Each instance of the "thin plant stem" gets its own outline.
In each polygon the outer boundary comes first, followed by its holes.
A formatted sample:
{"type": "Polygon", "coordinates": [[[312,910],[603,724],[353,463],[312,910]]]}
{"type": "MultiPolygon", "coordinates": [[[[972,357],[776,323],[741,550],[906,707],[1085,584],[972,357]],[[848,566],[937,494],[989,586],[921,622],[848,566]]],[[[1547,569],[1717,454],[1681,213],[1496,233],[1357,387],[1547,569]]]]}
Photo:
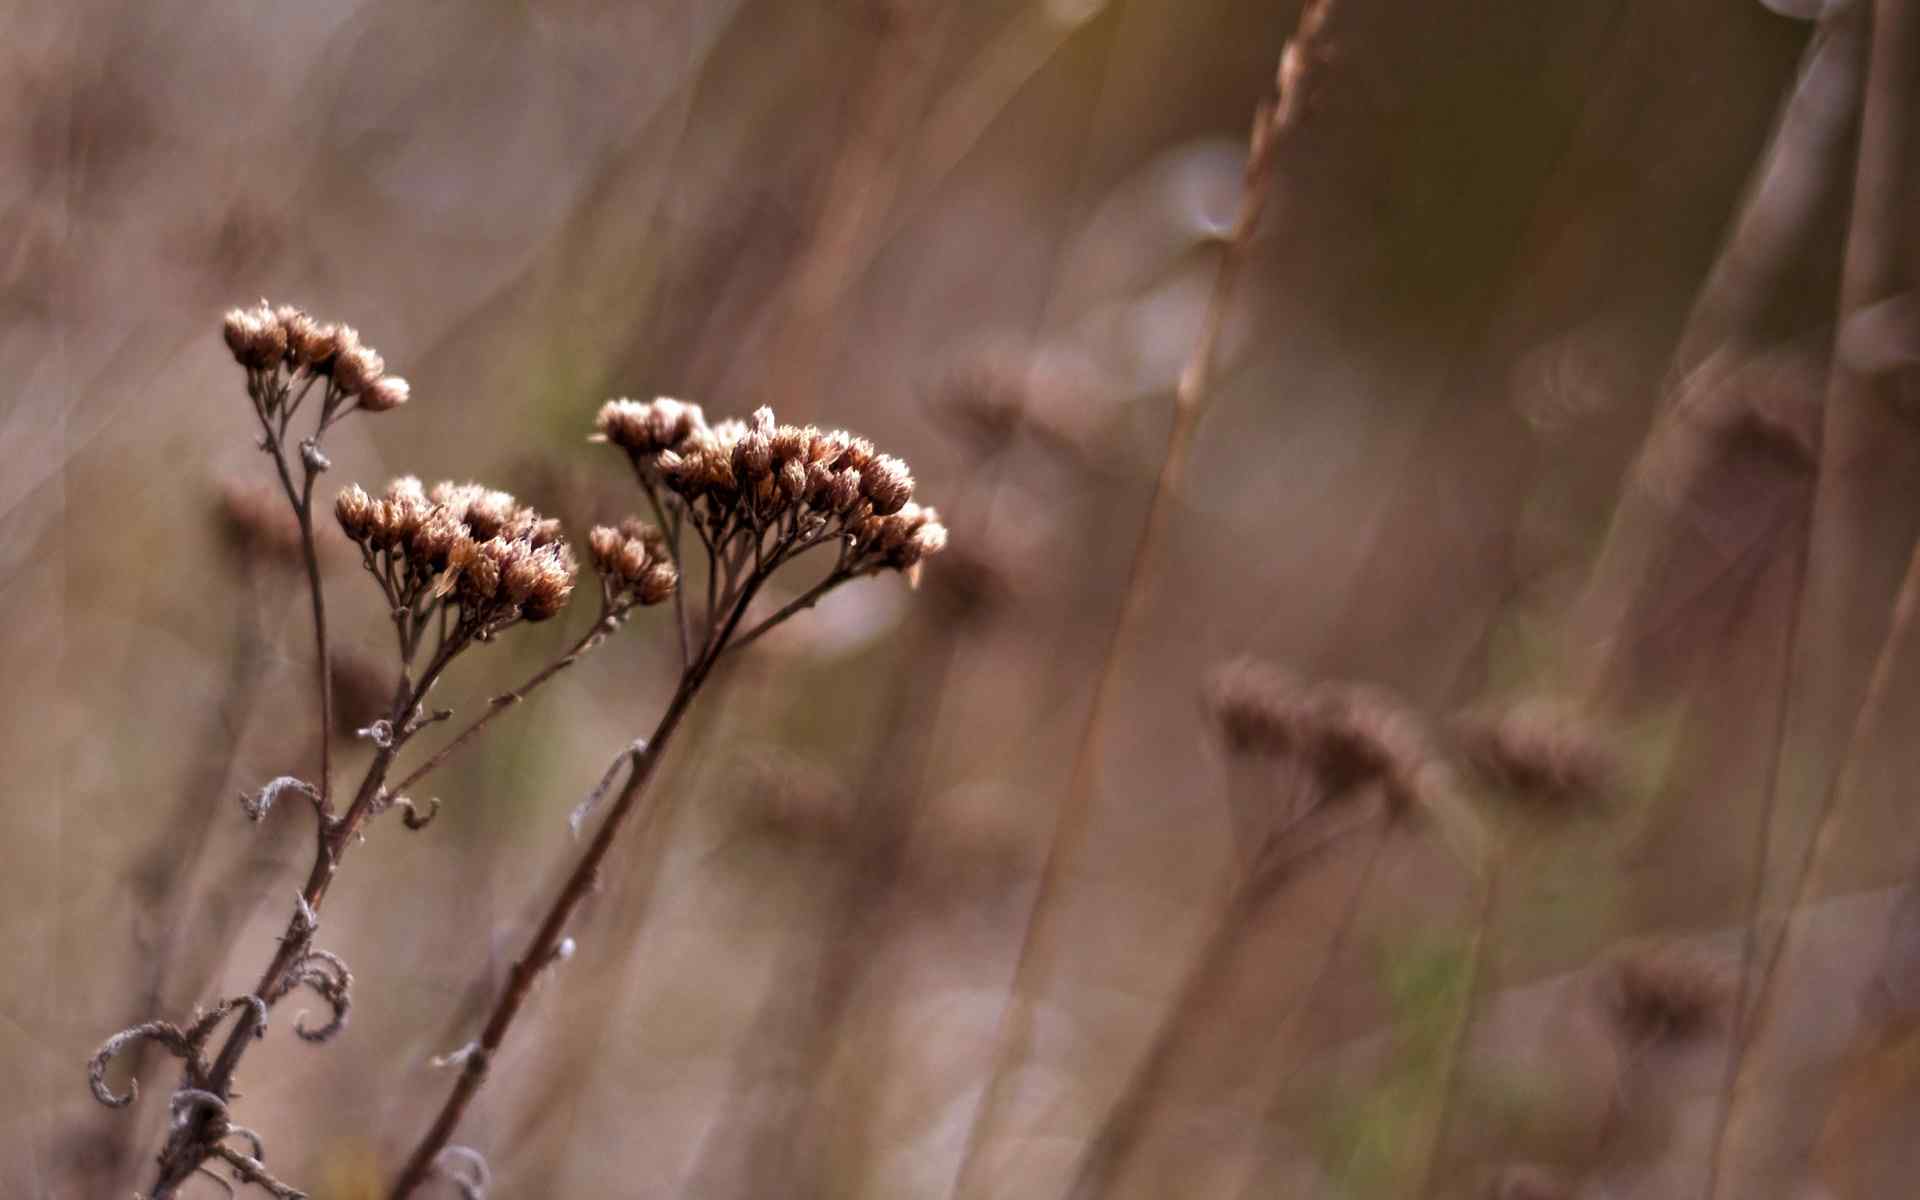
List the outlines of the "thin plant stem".
{"type": "MultiPolygon", "coordinates": [[[[1259,1115],[1258,1128],[1263,1130],[1275,1121],[1287,1087],[1305,1062],[1288,1065],[1298,1033],[1310,1016],[1348,948],[1366,897],[1371,890],[1388,841],[1389,827],[1383,823],[1378,828],[1360,877],[1347,898],[1316,973],[1284,1011],[1280,1020],[1281,1032],[1276,1036],[1278,1077],[1261,1090],[1270,1097],[1259,1115]]],[[[1253,1200],[1258,1185],[1259,1163],[1257,1159],[1251,1173],[1236,1194],[1244,1200],[1253,1200]]],[[[1254,1151],[1257,1156],[1261,1147],[1256,1143],[1254,1151]]]]}
{"type": "Polygon", "coordinates": [[[748,581],[703,655],[683,671],[681,680],[652,734],[634,754],[628,780],[513,968],[473,1051],[468,1055],[451,1094],[401,1170],[391,1191],[392,1200],[405,1200],[433,1174],[435,1164],[485,1080],[488,1068],[543,970],[555,960],[562,937],[577,908],[594,889],[605,857],[647,793],[648,783],[685,714],[708,677],[766,575],[758,573],[748,581]]]}
{"type": "Polygon", "coordinates": [[[617,618],[610,610],[604,609],[595,623],[560,656],[538,671],[518,687],[494,696],[485,711],[417,767],[389,788],[394,795],[403,794],[479,734],[498,716],[522,703],[537,689],[596,648],[614,630],[617,618]]]}
{"type": "Polygon", "coordinates": [[[1836,842],[1838,815],[1854,791],[1873,735],[1878,732],[1896,666],[1909,638],[1916,606],[1920,606],[1920,544],[1915,545],[1895,603],[1891,628],[1874,664],[1867,689],[1850,732],[1840,768],[1831,787],[1822,794],[1814,829],[1796,869],[1794,886],[1784,923],[1771,940],[1752,986],[1751,1009],[1737,1027],[1725,1099],[1717,1129],[1707,1196],[1725,1173],[1730,1133],[1742,1101],[1751,1088],[1752,1048],[1764,1031],[1778,993],[1779,968],[1804,921],[1815,884],[1836,842]]]}
{"type": "Polygon", "coordinates": [[[743,649],[773,628],[799,612],[813,607],[826,593],[850,576],[837,569],[821,581],[773,614],[733,640],[727,648],[731,651],[743,649]]]}
{"type": "MultiPolygon", "coordinates": [[[[1914,282],[1910,272],[1914,228],[1908,191],[1917,155],[1914,101],[1920,93],[1920,5],[1910,0],[1876,0],[1871,11],[1866,83],[1840,301],[1842,328],[1857,311],[1914,282]]],[[[1800,857],[1786,914],[1751,982],[1743,971],[1732,1049],[1709,1162],[1706,1197],[1718,1198],[1728,1175],[1733,1130],[1753,1084],[1751,1051],[1763,1034],[1776,1000],[1780,966],[1801,927],[1813,890],[1837,838],[1838,816],[1855,789],[1870,741],[1882,723],[1882,711],[1920,592],[1920,542],[1913,542],[1893,604],[1888,632],[1881,643],[1830,785],[1819,796],[1812,834],[1800,857]]],[[[1837,360],[1829,383],[1822,459],[1824,471],[1811,538],[1823,528],[1820,518],[1829,510],[1845,517],[1858,498],[1842,487],[1872,495],[1877,482],[1870,467],[1851,469],[1864,442],[1884,440],[1887,390],[1837,360]]],[[[1853,548],[1843,526],[1833,533],[1845,551],[1853,548]]],[[[1816,577],[1810,548],[1808,579],[1816,577]]],[[[1841,569],[1858,575],[1843,559],[1841,569]]]]}
{"type": "Polygon", "coordinates": [[[263,419],[263,431],[286,497],[292,507],[299,527],[302,557],[307,577],[313,614],[317,664],[319,771],[318,786],[323,807],[330,797],[332,713],[332,686],[325,598],[312,518],[312,493],[319,472],[302,456],[303,483],[296,489],[286,461],[283,429],[276,433],[263,419]]]}
{"type": "Polygon", "coordinates": [[[1478,909],[1469,947],[1465,978],[1462,985],[1461,1010],[1447,1048],[1440,1084],[1440,1104],[1422,1167],[1419,1187],[1410,1194],[1418,1196],[1433,1195],[1432,1188],[1458,1108],[1464,1075],[1463,1065],[1478,1003],[1488,946],[1492,933],[1505,865],[1503,853],[1496,851],[1480,889],[1478,909]]]}
{"type": "MultiPolygon", "coordinates": [[[[1287,58],[1283,57],[1279,98],[1261,103],[1255,116],[1237,217],[1223,241],[1198,342],[1179,379],[1170,429],[1146,515],[1135,546],[1119,610],[1108,636],[1090,707],[1075,752],[1068,783],[1016,960],[997,1048],[983,1097],[968,1134],[952,1194],[963,1197],[979,1184],[981,1154],[1006,1102],[1012,1074],[1026,1051],[1033,1019],[1033,994],[1045,965],[1045,949],[1053,930],[1049,920],[1083,839],[1096,783],[1097,753],[1105,720],[1119,688],[1121,650],[1141,622],[1197,426],[1211,399],[1220,341],[1239,280],[1271,188],[1271,152],[1288,118],[1287,58]]],[[[1302,24],[1315,14],[1318,4],[1308,4],[1302,24]]]]}
{"type": "Polygon", "coordinates": [[[1356,886],[1349,894],[1318,968],[1297,992],[1280,1021],[1282,1034],[1337,958],[1371,879],[1385,839],[1384,813],[1357,824],[1336,824],[1331,831],[1320,831],[1318,817],[1334,815],[1334,809],[1325,802],[1280,832],[1254,872],[1236,888],[1227,908],[1155,1036],[1153,1044],[1082,1157],[1069,1193],[1070,1200],[1097,1200],[1112,1191],[1145,1130],[1149,1104],[1159,1090],[1182,1039],[1209,1026],[1210,1020],[1200,1001],[1218,981],[1255,920],[1282,887],[1295,878],[1303,860],[1323,853],[1361,828],[1372,827],[1377,832],[1356,886]]]}
{"type": "MultiPolygon", "coordinates": [[[[378,748],[346,813],[334,818],[316,798],[317,827],[315,857],[294,913],[252,995],[261,1001],[260,1009],[244,1007],[214,1063],[208,1090],[223,1098],[230,1096],[233,1073],[259,1032],[260,1011],[272,1008],[275,988],[310,947],[314,928],[311,918],[317,916],[346,851],[375,810],[376,801],[385,794],[381,785],[397,751],[406,743],[406,717],[416,709],[465,642],[457,640],[441,648],[416,685],[403,678],[396,690],[390,717],[396,732],[391,743],[378,748]]],[[[175,1127],[160,1157],[159,1173],[150,1200],[167,1200],[204,1162],[209,1117],[203,1113],[175,1127]]]]}

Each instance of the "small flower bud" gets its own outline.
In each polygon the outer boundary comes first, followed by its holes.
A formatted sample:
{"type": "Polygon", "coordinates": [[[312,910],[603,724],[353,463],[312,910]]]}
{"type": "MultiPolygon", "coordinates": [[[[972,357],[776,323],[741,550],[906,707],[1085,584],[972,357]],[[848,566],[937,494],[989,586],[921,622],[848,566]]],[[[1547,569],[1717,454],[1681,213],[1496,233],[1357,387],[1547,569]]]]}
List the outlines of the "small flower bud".
{"type": "Polygon", "coordinates": [[[298,368],[303,368],[314,374],[324,374],[330,371],[333,358],[338,351],[341,339],[339,330],[335,325],[318,323],[309,317],[288,327],[288,361],[298,368]]]}
{"type": "Polygon", "coordinates": [[[887,515],[900,511],[912,498],[914,483],[906,465],[901,459],[891,456],[879,456],[862,469],[862,493],[873,502],[875,513],[887,515]]]}
{"type": "Polygon", "coordinates": [[[860,499],[861,494],[862,474],[857,470],[845,470],[837,473],[834,478],[829,496],[829,506],[833,512],[843,515],[849,513],[860,499]]]}
{"type": "Polygon", "coordinates": [[[468,529],[446,508],[435,508],[412,537],[409,544],[409,556],[423,572],[438,571],[448,567],[451,549],[460,540],[468,536],[468,529]]]}
{"type": "Polygon", "coordinates": [[[621,532],[606,526],[597,526],[590,531],[588,541],[591,559],[597,571],[603,575],[612,575],[620,573],[617,564],[617,558],[626,544],[621,532]]]}
{"type": "Polygon", "coordinates": [[[336,383],[344,393],[363,397],[380,378],[384,370],[384,361],[375,350],[356,343],[342,347],[333,363],[333,376],[336,383]]]}
{"type": "Polygon", "coordinates": [[[303,355],[304,348],[311,345],[314,330],[317,326],[313,318],[295,306],[281,306],[275,310],[275,316],[284,331],[285,343],[283,354],[285,362],[294,370],[299,370],[307,364],[303,355]]]}
{"type": "Polygon", "coordinates": [[[542,549],[530,555],[537,570],[527,598],[522,605],[522,615],[530,622],[542,621],[557,615],[565,606],[571,595],[577,571],[571,551],[563,545],[542,549]]]}
{"type": "Polygon", "coordinates": [[[358,542],[365,541],[369,533],[374,501],[357,485],[352,485],[340,492],[335,505],[336,518],[349,539],[358,542]]]}
{"type": "Polygon", "coordinates": [[[225,341],[239,364],[250,369],[267,369],[279,364],[286,350],[287,334],[278,317],[264,300],[248,309],[233,309],[226,314],[222,328],[225,341]]]}
{"type": "Polygon", "coordinates": [[[377,379],[361,394],[360,409],[370,412],[385,412],[405,404],[410,397],[410,386],[405,379],[397,376],[385,375],[377,379]]]}
{"type": "Polygon", "coordinates": [[[782,465],[799,460],[804,465],[810,446],[818,431],[810,427],[798,427],[790,425],[782,425],[775,430],[771,442],[771,448],[774,456],[782,465]]]}
{"type": "Polygon", "coordinates": [[[790,502],[800,502],[807,493],[808,474],[806,469],[798,460],[788,459],[781,466],[779,474],[780,487],[790,502]]]}
{"type": "Polygon", "coordinates": [[[664,562],[656,562],[647,569],[638,582],[637,593],[642,605],[652,605],[660,603],[672,596],[678,585],[678,572],[672,564],[664,562]]]}
{"type": "Polygon", "coordinates": [[[649,559],[644,545],[637,541],[625,541],[619,550],[615,560],[615,564],[618,574],[629,583],[637,582],[645,573],[649,565],[649,559]]]}

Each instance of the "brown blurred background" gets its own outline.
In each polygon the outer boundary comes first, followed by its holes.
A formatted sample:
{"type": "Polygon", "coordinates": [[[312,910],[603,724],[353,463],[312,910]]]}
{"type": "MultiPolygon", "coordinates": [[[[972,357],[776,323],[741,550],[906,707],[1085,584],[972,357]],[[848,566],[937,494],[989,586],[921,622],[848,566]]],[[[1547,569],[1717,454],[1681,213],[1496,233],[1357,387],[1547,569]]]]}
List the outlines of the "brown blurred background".
{"type": "MultiPolygon", "coordinates": [[[[12,3],[0,8],[0,655],[7,681],[0,738],[0,1193],[92,1197],[144,1188],[171,1072],[155,1058],[138,1106],[110,1114],[86,1096],[82,1063],[110,1031],[245,987],[306,867],[306,812],[243,820],[236,793],[311,766],[308,618],[296,571],[232,531],[232,489],[270,480],[217,319],[258,295],[352,323],[415,388],[404,410],[335,433],[330,483],[477,477],[584,528],[640,507],[617,460],[584,442],[604,397],[659,394],[852,428],[907,456],[957,547],[917,594],[888,579],[847,588],[742,666],[667,761],[662,817],[631,840],[457,1140],[485,1150],[500,1195],[949,1196],[996,1056],[1020,949],[1223,231],[1239,195],[1246,128],[1300,11],[1250,0],[499,0],[405,4],[12,3]]],[[[1371,874],[1328,986],[1309,987],[1317,950],[1355,877],[1344,860],[1262,921],[1229,994],[1160,1085],[1115,1195],[1475,1195],[1537,1171],[1500,1195],[1689,1196],[1705,1180],[1729,1031],[1663,1061],[1609,1047],[1585,1010],[1610,955],[1656,935],[1736,957],[1757,862],[1777,907],[1837,764],[1915,531],[1909,424],[1878,433],[1880,486],[1807,550],[1854,159],[1859,63],[1832,76],[1838,150],[1798,160],[1806,202],[1788,249],[1713,293],[1815,28],[1749,0],[1334,0],[1310,107],[1279,149],[1271,203],[1226,332],[1221,376],[1101,725],[1089,831],[1064,866],[1026,1045],[968,1184],[976,1196],[1059,1196],[1156,1035],[1230,885],[1229,772],[1196,699],[1210,668],[1244,653],[1389,687],[1434,717],[1541,691],[1596,695],[1638,763],[1634,796],[1599,821],[1528,842],[1502,891],[1484,976],[1462,985],[1477,875],[1439,832],[1396,836],[1371,874]],[[1667,449],[1658,417],[1705,377],[1756,436],[1667,449]],[[1460,1082],[1429,1061],[1464,985],[1471,1022],[1460,1082]]],[[[356,974],[352,1028],[321,1050],[273,1030],[239,1080],[274,1167],[319,1197],[372,1196],[446,1089],[427,1059],[463,1044],[572,845],[565,815],[663,702],[672,668],[666,622],[646,617],[439,778],[442,817],[419,835],[383,822],[345,867],[320,937],[356,974]]],[[[1888,1010],[1912,858],[1900,720],[1920,697],[1898,684],[1819,890],[1834,936],[1795,950],[1733,1196],[1904,1195],[1916,1083],[1888,1010]]],[[[474,707],[578,633],[566,618],[464,661],[445,702],[474,707]]],[[[331,527],[328,596],[348,666],[386,645],[375,592],[331,527]]]]}

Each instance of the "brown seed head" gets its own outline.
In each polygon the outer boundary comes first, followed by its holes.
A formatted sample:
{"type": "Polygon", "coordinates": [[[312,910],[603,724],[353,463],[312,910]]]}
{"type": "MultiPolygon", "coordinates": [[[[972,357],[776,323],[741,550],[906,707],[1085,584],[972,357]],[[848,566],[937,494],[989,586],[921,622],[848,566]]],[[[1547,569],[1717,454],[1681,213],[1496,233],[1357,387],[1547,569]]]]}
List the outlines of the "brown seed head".
{"type": "Polygon", "coordinates": [[[503,491],[486,489],[475,485],[468,485],[468,490],[462,492],[460,498],[464,506],[462,517],[473,529],[476,537],[484,540],[499,536],[523,516],[524,511],[511,494],[503,491]]]}
{"type": "Polygon", "coordinates": [[[365,395],[381,377],[384,371],[384,360],[375,350],[359,343],[357,335],[349,329],[343,329],[341,345],[333,361],[332,374],[335,382],[346,395],[360,396],[364,405],[365,395]]]}
{"type": "Polygon", "coordinates": [[[366,541],[370,533],[376,503],[356,484],[342,490],[336,500],[335,509],[336,518],[349,539],[357,543],[366,541]]]}
{"type": "Polygon", "coordinates": [[[1253,658],[1242,658],[1215,669],[1202,689],[1202,705],[1226,749],[1231,753],[1260,756],[1295,755],[1309,739],[1313,710],[1307,702],[1307,690],[1302,680],[1286,669],[1253,658]]]}
{"type": "Polygon", "coordinates": [[[363,411],[374,412],[389,411],[406,403],[410,396],[410,386],[404,378],[391,375],[383,375],[377,379],[360,394],[360,407],[363,411]]]}
{"type": "Polygon", "coordinates": [[[577,564],[569,547],[562,543],[535,548],[531,555],[537,570],[533,585],[521,609],[521,615],[530,622],[544,621],[556,615],[563,609],[570,598],[577,575],[577,564]]]}
{"type": "Polygon", "coordinates": [[[298,371],[308,365],[310,350],[313,346],[318,325],[312,317],[299,308],[292,306],[281,306],[275,310],[275,314],[285,333],[286,344],[284,352],[284,360],[291,369],[298,371]]]}
{"type": "Polygon", "coordinates": [[[1622,791],[1626,771],[1613,741],[1571,708],[1542,698],[1521,703],[1498,715],[1469,717],[1458,723],[1457,733],[1467,764],[1479,778],[1517,802],[1555,812],[1591,811],[1603,807],[1622,791]]]}
{"type": "Polygon", "coordinates": [[[1394,696],[1379,688],[1340,683],[1308,684],[1284,668],[1252,659],[1241,659],[1215,671],[1203,692],[1203,703],[1229,753],[1293,762],[1311,772],[1317,794],[1330,800],[1377,783],[1396,812],[1416,805],[1430,788],[1441,787],[1443,761],[1427,735],[1424,723],[1394,696]]]}
{"type": "Polygon", "coordinates": [[[263,299],[255,306],[230,310],[224,317],[223,334],[227,345],[239,364],[250,369],[265,369],[278,366],[287,349],[287,332],[274,310],[263,299]]]}
{"type": "Polygon", "coordinates": [[[671,596],[678,581],[678,572],[667,559],[667,548],[664,536],[658,529],[635,518],[627,518],[618,530],[603,525],[590,533],[590,548],[596,568],[602,576],[611,596],[633,599],[644,605],[656,604],[671,596]]]}
{"type": "Polygon", "coordinates": [[[500,592],[502,547],[495,539],[482,544],[468,538],[457,544],[450,553],[449,570],[441,579],[442,589],[456,592],[464,606],[469,606],[476,611],[484,611],[500,592]]]}
{"type": "Polygon", "coordinates": [[[1607,975],[1605,998],[1619,1034],[1634,1046],[1690,1041],[1720,1026],[1733,998],[1734,982],[1726,963],[1674,942],[1635,947],[1618,956],[1607,975]]]}
{"type": "Polygon", "coordinates": [[[912,499],[914,482],[905,462],[896,457],[883,455],[875,458],[861,470],[863,494],[872,502],[875,512],[882,515],[897,513],[912,499]]]}
{"type": "Polygon", "coordinates": [[[838,472],[834,477],[828,496],[828,506],[832,512],[842,515],[849,514],[861,500],[862,474],[858,469],[847,469],[838,472]]]}
{"type": "Polygon", "coordinates": [[[1444,761],[1427,734],[1426,725],[1395,696],[1381,688],[1340,683],[1315,689],[1320,732],[1314,756],[1317,772],[1328,795],[1336,795],[1370,783],[1379,783],[1396,811],[1407,811],[1418,805],[1431,769],[1437,770],[1444,761]]]}
{"type": "Polygon", "coordinates": [[[650,455],[674,448],[706,424],[699,405],[686,404],[670,397],[660,397],[651,402],[639,402],[623,397],[605,402],[595,419],[596,438],[618,446],[636,455],[650,455]]]}
{"type": "Polygon", "coordinates": [[[807,495],[808,475],[805,466],[797,460],[788,459],[781,466],[779,472],[779,487],[789,503],[800,503],[807,495]]]}
{"type": "Polygon", "coordinates": [[[677,588],[679,577],[678,571],[671,563],[662,561],[651,565],[638,581],[635,591],[642,604],[650,606],[660,603],[672,596],[677,588]]]}
{"type": "Polygon", "coordinates": [[[590,530],[588,541],[590,557],[598,573],[608,575],[620,573],[617,564],[618,558],[626,543],[621,531],[605,526],[597,526],[590,530]]]}
{"type": "Polygon", "coordinates": [[[309,321],[289,330],[289,358],[313,374],[328,374],[342,342],[341,332],[339,326],[309,321]]]}
{"type": "Polygon", "coordinates": [[[613,564],[616,573],[629,583],[637,582],[645,573],[649,565],[649,556],[644,545],[637,541],[624,541],[620,547],[613,564]]]}
{"type": "Polygon", "coordinates": [[[409,543],[408,556],[422,574],[444,570],[449,564],[451,551],[456,544],[471,535],[468,527],[459,521],[452,511],[443,507],[437,507],[430,510],[409,543]]]}
{"type": "Polygon", "coordinates": [[[779,425],[771,437],[771,448],[776,461],[783,465],[798,461],[803,468],[807,463],[810,449],[819,431],[810,426],[804,427],[789,425],[779,425]]]}

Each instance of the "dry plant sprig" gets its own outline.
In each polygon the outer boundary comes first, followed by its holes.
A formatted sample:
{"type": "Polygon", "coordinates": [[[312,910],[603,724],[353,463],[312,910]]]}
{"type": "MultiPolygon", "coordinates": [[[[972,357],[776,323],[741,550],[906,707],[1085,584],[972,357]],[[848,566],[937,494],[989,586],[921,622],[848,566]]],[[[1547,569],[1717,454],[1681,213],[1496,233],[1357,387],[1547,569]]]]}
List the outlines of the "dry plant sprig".
{"type": "Polygon", "coordinates": [[[116,1054],[142,1040],[159,1045],[184,1062],[183,1080],[169,1099],[170,1131],[177,1134],[193,1128],[195,1138],[205,1142],[205,1151],[185,1175],[205,1174],[232,1193],[231,1183],[205,1167],[206,1158],[218,1158],[231,1164],[239,1181],[260,1186],[281,1200],[305,1200],[305,1195],[265,1172],[263,1141],[253,1130],[231,1123],[227,1101],[214,1087],[214,1070],[203,1054],[207,1041],[229,1014],[237,1010],[244,1014],[238,1029],[248,1026],[256,1037],[265,1032],[267,1004],[261,997],[250,995],[220,1002],[184,1029],[169,1022],[153,1021],[122,1031],[106,1041],[88,1063],[89,1082],[96,1099],[110,1108],[128,1107],[138,1096],[138,1080],[130,1080],[125,1095],[114,1094],[105,1081],[105,1070],[116,1054]],[[246,1139],[254,1153],[244,1156],[223,1143],[236,1137],[246,1139]]]}
{"type": "Polygon", "coordinates": [[[246,373],[247,392],[260,425],[262,449],[273,458],[278,477],[298,524],[300,551],[306,567],[315,619],[319,705],[320,791],[323,799],[330,795],[331,685],[323,588],[314,539],[312,500],[317,477],[331,465],[321,449],[321,439],[332,424],[356,409],[372,412],[388,411],[406,402],[411,390],[405,379],[385,374],[385,362],[377,352],[363,345],[353,327],[321,323],[293,306],[272,307],[264,298],[254,307],[228,311],[222,324],[225,343],[246,373]],[[297,442],[300,483],[296,484],[287,449],[292,421],[316,386],[323,387],[312,432],[297,442]]]}
{"type": "Polygon", "coordinates": [[[668,577],[679,579],[689,534],[705,558],[704,604],[697,613],[675,586],[676,620],[684,664],[679,682],[651,734],[631,744],[571,820],[577,832],[626,762],[627,780],[516,962],[442,1109],[405,1163],[392,1190],[396,1200],[409,1196],[430,1177],[539,977],[561,953],[574,912],[593,889],[608,851],[647,795],[647,785],[690,706],[723,656],[745,647],[848,580],[885,571],[916,577],[921,562],[945,548],[947,533],[934,510],[913,503],[914,482],[905,462],[846,432],[779,424],[770,408],[761,407],[748,421],[726,420],[709,425],[698,406],[663,397],[650,402],[611,400],[598,413],[594,438],[624,450],[659,525],[597,529],[589,541],[610,597],[664,598],[668,577]],[[836,548],[831,567],[795,598],[752,624],[745,619],[760,591],[777,571],[823,545],[836,548]]]}
{"type": "Polygon", "coordinates": [[[1299,1021],[1342,955],[1381,857],[1388,833],[1450,784],[1438,745],[1412,710],[1380,688],[1344,683],[1309,684],[1284,668],[1254,659],[1240,659],[1213,671],[1202,689],[1202,706],[1228,758],[1253,768],[1252,787],[1229,789],[1242,869],[1229,900],[1145,1056],[1081,1157],[1069,1196],[1089,1200],[1113,1190],[1146,1128],[1149,1107],[1163,1087],[1182,1045],[1219,1024],[1208,1003],[1225,985],[1231,967],[1261,914],[1288,884],[1357,832],[1372,832],[1358,877],[1342,903],[1313,974],[1301,982],[1274,1021],[1266,1052],[1288,1051],[1299,1021]]]}
{"type": "MultiPolygon", "coordinates": [[[[263,448],[272,456],[298,531],[299,552],[308,569],[320,677],[321,771],[317,783],[284,774],[242,800],[243,810],[258,822],[289,792],[309,798],[316,816],[315,857],[286,929],[250,1000],[211,1063],[201,1052],[217,1021],[182,1032],[161,1022],[142,1025],[108,1044],[89,1069],[96,1096],[113,1107],[132,1101],[109,1093],[101,1082],[106,1059],[129,1038],[161,1044],[186,1061],[178,1096],[206,1095],[218,1103],[182,1106],[161,1153],[154,1200],[168,1196],[218,1158],[243,1182],[293,1192],[224,1147],[233,1076],[249,1044],[264,1033],[269,1008],[298,988],[308,988],[328,1004],[331,1018],[316,1027],[296,1019],[297,1036],[324,1043],[344,1029],[350,1010],[352,977],[342,959],[313,945],[323,902],[346,851],[380,813],[398,807],[408,828],[421,829],[438,810],[438,799],[419,806],[403,793],[492,720],[601,641],[635,607],[659,602],[676,587],[677,574],[626,553],[615,561],[596,555],[603,574],[600,618],[559,659],[504,696],[407,776],[390,785],[390,772],[412,738],[453,713],[425,708],[433,687],[459,655],[519,624],[550,620],[571,598],[578,567],[557,523],[503,493],[474,484],[443,483],[429,491],[411,477],[396,480],[379,499],[351,486],[336,499],[334,514],[379,588],[396,633],[396,681],[386,708],[361,731],[374,744],[373,756],[344,812],[335,805],[326,746],[332,732],[331,665],[313,522],[313,492],[318,475],[329,467],[320,439],[332,425],[354,411],[382,412],[407,402],[411,390],[351,328],[323,325],[298,310],[262,304],[226,315],[225,342],[243,369],[263,448]],[[291,455],[293,421],[303,409],[315,413],[310,433],[298,439],[297,469],[291,455]]],[[[625,537],[654,545],[636,526],[625,537]]]]}
{"type": "Polygon", "coordinates": [[[1455,721],[1455,736],[1470,777],[1477,781],[1494,814],[1527,818],[1506,834],[1493,827],[1482,845],[1474,920],[1467,950],[1461,1009],[1445,1045],[1439,1085],[1439,1104],[1422,1167],[1421,1195],[1431,1194],[1458,1110],[1468,1038],[1483,998],[1489,947],[1495,935],[1511,840],[1522,832],[1601,812],[1616,801],[1628,783],[1626,764],[1616,738],[1570,705],[1549,697],[1534,697],[1495,713],[1476,713],[1455,721]]]}

